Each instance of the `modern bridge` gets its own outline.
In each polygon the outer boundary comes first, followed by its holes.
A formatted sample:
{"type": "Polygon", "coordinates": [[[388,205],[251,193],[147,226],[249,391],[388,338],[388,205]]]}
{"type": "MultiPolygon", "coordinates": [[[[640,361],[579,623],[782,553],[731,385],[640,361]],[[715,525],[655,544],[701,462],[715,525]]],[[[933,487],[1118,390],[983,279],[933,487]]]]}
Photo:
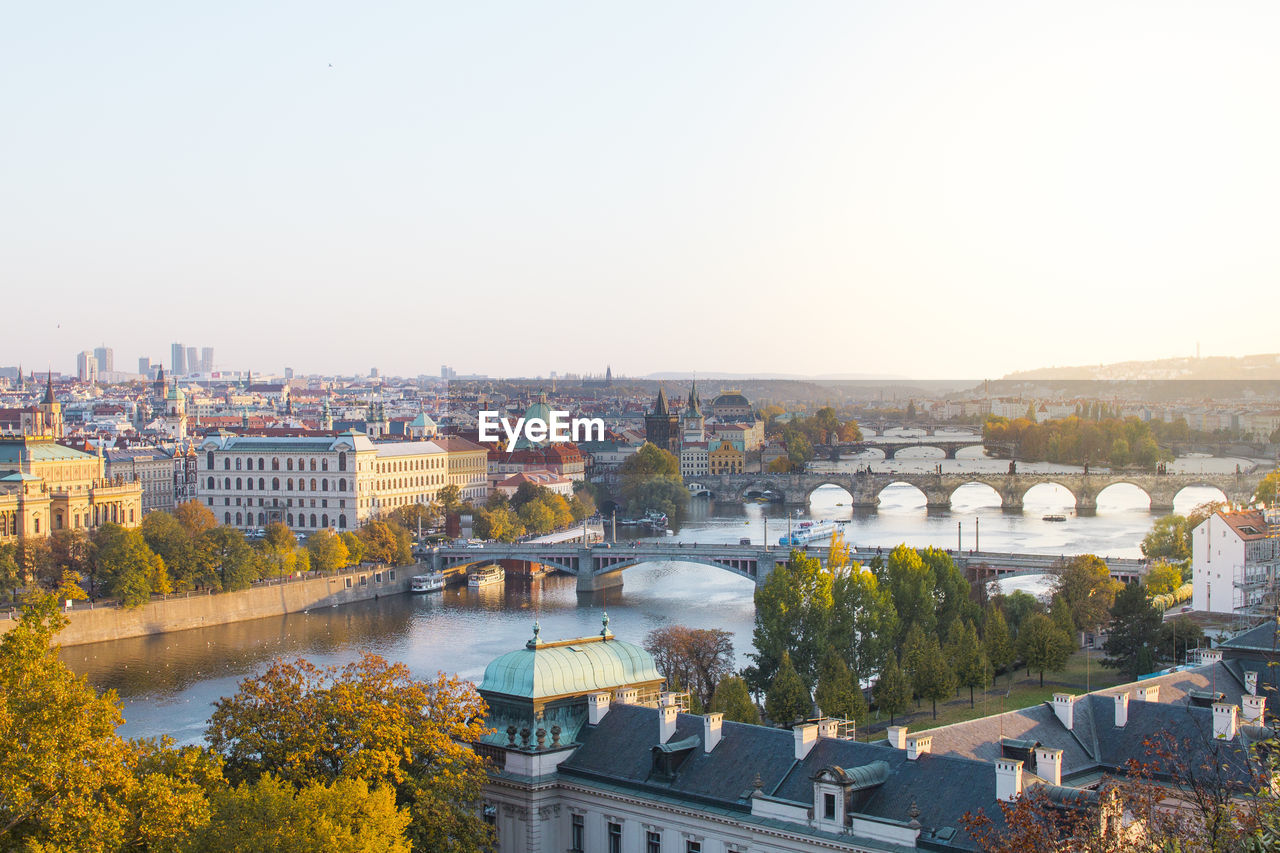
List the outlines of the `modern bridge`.
{"type": "Polygon", "coordinates": [[[1171,512],[1178,492],[1190,487],[1210,487],[1219,489],[1230,503],[1248,503],[1265,473],[1259,470],[1221,474],[1187,473],[1013,473],[898,473],[866,472],[765,474],[755,473],[691,477],[686,480],[687,485],[701,487],[699,492],[720,501],[735,502],[769,491],[782,496],[786,503],[804,505],[818,488],[828,485],[839,487],[850,493],[854,510],[873,510],[878,506],[880,493],[892,484],[906,483],[924,492],[928,510],[949,510],[953,494],[960,487],[973,484],[989,485],[1000,497],[1001,509],[1021,512],[1027,491],[1038,485],[1051,484],[1062,486],[1074,496],[1077,515],[1089,515],[1095,513],[1098,495],[1109,486],[1124,484],[1136,486],[1148,495],[1152,512],[1171,512]]]}
{"type": "MultiPolygon", "coordinates": [[[[584,547],[581,543],[486,543],[482,547],[445,545],[433,548],[424,560],[434,571],[445,571],[478,563],[512,560],[537,564],[575,575],[579,592],[591,592],[621,586],[621,571],[643,563],[680,562],[711,566],[762,584],[776,565],[787,561],[791,549],[779,546],[653,542],[638,541],[634,543],[598,543],[584,547]]],[[[955,563],[972,579],[985,580],[993,577],[1037,571],[1050,571],[1061,565],[1063,558],[1046,555],[985,552],[950,552],[955,563]]],[[[1145,575],[1146,563],[1139,560],[1103,557],[1117,580],[1130,581],[1145,575]]],[[[853,558],[865,565],[877,556],[887,557],[892,548],[871,548],[863,546],[853,549],[853,558]]],[[[803,550],[820,557],[826,554],[827,542],[812,544],[803,550]]]]}

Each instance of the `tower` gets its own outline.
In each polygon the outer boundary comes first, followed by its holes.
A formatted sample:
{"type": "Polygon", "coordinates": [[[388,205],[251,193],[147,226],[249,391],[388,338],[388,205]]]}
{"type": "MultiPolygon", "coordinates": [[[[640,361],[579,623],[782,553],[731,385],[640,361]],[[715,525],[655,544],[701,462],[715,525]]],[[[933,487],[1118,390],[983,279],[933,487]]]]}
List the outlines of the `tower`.
{"type": "Polygon", "coordinates": [[[182,442],[187,436],[187,419],[185,411],[185,394],[179,389],[175,378],[165,396],[164,416],[166,431],[171,438],[182,442]]]}
{"type": "Polygon", "coordinates": [[[39,407],[43,415],[45,433],[55,438],[61,438],[63,434],[63,418],[60,404],[54,395],[52,386],[51,369],[48,373],[45,394],[39,407]]]}
{"type": "Polygon", "coordinates": [[[653,412],[645,414],[645,426],[646,440],[658,447],[678,455],[679,451],[679,416],[670,410],[664,387],[660,386],[653,412]]]}
{"type": "Polygon", "coordinates": [[[323,404],[321,418],[321,429],[328,431],[333,430],[333,420],[330,402],[330,395],[326,395],[323,404]]]}
{"type": "Polygon", "coordinates": [[[691,385],[682,426],[682,442],[700,442],[705,440],[705,419],[701,410],[700,399],[696,391],[696,379],[691,385]]]}

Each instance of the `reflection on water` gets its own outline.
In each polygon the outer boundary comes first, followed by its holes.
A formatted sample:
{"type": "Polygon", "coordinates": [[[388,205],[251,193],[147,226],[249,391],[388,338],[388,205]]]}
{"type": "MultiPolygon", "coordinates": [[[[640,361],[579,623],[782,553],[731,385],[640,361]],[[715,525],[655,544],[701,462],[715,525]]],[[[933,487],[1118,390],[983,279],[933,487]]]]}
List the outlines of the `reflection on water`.
{"type": "MultiPolygon", "coordinates": [[[[667,623],[720,628],[733,633],[738,666],[748,664],[753,621],[752,582],[716,569],[689,563],[648,564],[624,571],[624,587],[581,597],[571,576],[553,575],[531,581],[510,575],[505,583],[476,591],[457,586],[438,594],[392,596],[357,604],[197,630],[68,648],[62,658],[99,688],[114,688],[125,702],[125,736],[170,735],[189,743],[200,739],[214,701],[235,691],[238,680],[262,671],[272,658],[304,656],[320,665],[347,663],[367,650],[406,664],[415,675],[426,677],[443,670],[478,682],[488,661],[526,642],[535,619],[541,621],[544,639],[598,634],[606,607],[614,634],[640,644],[648,632],[667,623]]],[[[1144,493],[1117,486],[1100,495],[1096,517],[1069,516],[1065,523],[1044,522],[1043,514],[1071,508],[1071,493],[1050,485],[1030,491],[1022,514],[1002,513],[996,493],[983,486],[965,486],[955,493],[951,512],[926,513],[924,495],[908,485],[887,487],[878,512],[853,514],[847,493],[834,486],[817,490],[804,517],[849,519],[848,537],[858,545],[972,548],[978,535],[983,550],[1057,554],[1096,553],[1114,556],[1139,556],[1138,544],[1153,520],[1144,493]]],[[[787,525],[787,508],[768,504],[723,505],[694,499],[687,522],[669,541],[735,543],[743,538],[776,544],[787,525]]],[[[1180,513],[1221,496],[1215,489],[1185,489],[1174,504],[1180,513]]],[[[997,459],[943,461],[945,471],[987,465],[1003,471],[1008,464],[997,459]]],[[[902,458],[891,463],[898,470],[931,470],[939,460],[902,458]]],[[[1228,465],[1215,470],[1234,470],[1234,460],[1205,460],[1197,464],[1228,465]]],[[[635,538],[635,528],[619,528],[619,538],[635,538]]]]}

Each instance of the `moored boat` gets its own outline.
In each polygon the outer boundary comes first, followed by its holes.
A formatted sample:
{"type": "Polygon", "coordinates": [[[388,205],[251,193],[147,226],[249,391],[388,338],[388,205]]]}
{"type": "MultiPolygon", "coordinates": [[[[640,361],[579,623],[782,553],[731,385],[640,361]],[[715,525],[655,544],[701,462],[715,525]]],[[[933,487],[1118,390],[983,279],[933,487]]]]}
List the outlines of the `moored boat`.
{"type": "Polygon", "coordinates": [[[433,572],[428,574],[412,576],[410,590],[413,593],[427,593],[442,590],[445,586],[445,577],[443,572],[433,572]]]}
{"type": "Polygon", "coordinates": [[[474,570],[468,574],[468,588],[477,589],[496,584],[504,583],[505,577],[505,572],[502,567],[496,564],[490,564],[474,570]]]}

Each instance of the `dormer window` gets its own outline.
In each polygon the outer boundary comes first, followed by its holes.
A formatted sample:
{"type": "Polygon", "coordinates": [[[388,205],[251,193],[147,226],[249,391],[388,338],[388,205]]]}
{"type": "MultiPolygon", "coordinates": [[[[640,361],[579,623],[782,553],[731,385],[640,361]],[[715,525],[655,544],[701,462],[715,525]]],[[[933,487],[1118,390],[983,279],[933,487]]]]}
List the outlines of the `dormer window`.
{"type": "Polygon", "coordinates": [[[823,819],[833,821],[836,819],[836,794],[831,792],[823,793],[823,819]]]}

